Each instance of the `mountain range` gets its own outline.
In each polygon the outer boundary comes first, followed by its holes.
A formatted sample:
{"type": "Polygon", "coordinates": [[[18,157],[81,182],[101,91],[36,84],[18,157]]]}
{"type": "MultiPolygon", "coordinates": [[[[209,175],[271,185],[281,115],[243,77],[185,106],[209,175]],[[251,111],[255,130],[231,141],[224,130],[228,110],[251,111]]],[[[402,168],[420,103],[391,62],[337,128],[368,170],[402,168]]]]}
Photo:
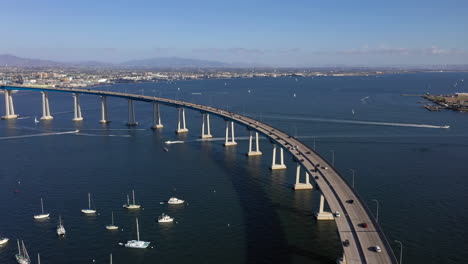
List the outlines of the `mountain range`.
{"type": "Polygon", "coordinates": [[[34,68],[47,67],[86,67],[109,68],[139,68],[143,69],[158,68],[221,68],[244,67],[239,64],[233,64],[216,61],[194,59],[174,57],[165,57],[135,60],[126,61],[121,63],[110,63],[95,61],[69,62],[60,62],[49,60],[35,59],[18,57],[13,55],[5,54],[0,56],[0,66],[21,67],[30,67],[34,68]]]}

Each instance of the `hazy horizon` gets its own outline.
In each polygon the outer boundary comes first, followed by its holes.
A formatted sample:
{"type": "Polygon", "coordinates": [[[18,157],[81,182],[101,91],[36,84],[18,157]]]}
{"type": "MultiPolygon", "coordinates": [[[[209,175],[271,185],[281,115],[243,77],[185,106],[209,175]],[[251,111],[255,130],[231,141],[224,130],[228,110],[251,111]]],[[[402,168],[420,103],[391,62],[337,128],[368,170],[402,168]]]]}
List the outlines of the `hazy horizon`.
{"type": "Polygon", "coordinates": [[[147,1],[135,1],[127,3],[116,3],[109,1],[82,1],[71,4],[56,0],[37,2],[28,0],[10,3],[3,7],[3,19],[11,26],[1,28],[0,33],[9,40],[0,42],[0,54],[10,54],[20,57],[66,62],[75,61],[97,61],[111,63],[133,60],[163,57],[175,57],[216,61],[227,63],[240,63],[279,67],[310,67],[332,65],[356,66],[467,64],[468,58],[468,36],[466,28],[468,19],[464,12],[468,7],[468,2],[455,0],[440,2],[435,0],[406,2],[401,0],[386,3],[364,0],[358,4],[349,2],[333,3],[314,1],[294,1],[289,3],[270,1],[223,3],[216,1],[179,1],[175,3],[147,1]]]}

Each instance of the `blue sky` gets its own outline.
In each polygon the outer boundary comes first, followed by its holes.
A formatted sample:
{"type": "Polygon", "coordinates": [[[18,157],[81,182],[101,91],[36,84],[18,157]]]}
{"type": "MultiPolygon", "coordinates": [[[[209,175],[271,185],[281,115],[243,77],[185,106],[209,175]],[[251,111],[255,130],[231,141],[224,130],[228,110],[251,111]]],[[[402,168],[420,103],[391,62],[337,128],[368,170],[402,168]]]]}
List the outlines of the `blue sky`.
{"type": "Polygon", "coordinates": [[[458,64],[468,64],[468,1],[464,0],[412,0],[385,0],[287,1],[264,0],[212,1],[193,0],[157,1],[82,0],[78,1],[56,0],[39,1],[35,0],[0,0],[0,39],[0,54],[12,54],[17,56],[65,61],[77,61],[94,60],[113,62],[135,59],[172,56],[233,62],[241,62],[275,66],[371,65],[458,64]]]}

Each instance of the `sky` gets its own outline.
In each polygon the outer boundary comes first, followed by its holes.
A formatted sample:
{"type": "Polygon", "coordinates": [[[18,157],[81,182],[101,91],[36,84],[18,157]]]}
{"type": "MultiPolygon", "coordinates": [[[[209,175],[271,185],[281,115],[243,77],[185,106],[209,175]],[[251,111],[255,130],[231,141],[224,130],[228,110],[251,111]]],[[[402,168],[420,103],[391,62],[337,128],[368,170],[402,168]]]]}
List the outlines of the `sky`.
{"type": "Polygon", "coordinates": [[[331,1],[299,0],[282,1],[246,0],[177,0],[171,1],[143,0],[44,0],[0,0],[0,54],[11,54],[21,57],[45,59],[60,61],[87,61],[120,62],[128,60],[161,57],[179,57],[279,67],[303,67],[344,65],[360,66],[468,64],[468,0],[462,0],[353,0],[335,0],[331,1]]]}

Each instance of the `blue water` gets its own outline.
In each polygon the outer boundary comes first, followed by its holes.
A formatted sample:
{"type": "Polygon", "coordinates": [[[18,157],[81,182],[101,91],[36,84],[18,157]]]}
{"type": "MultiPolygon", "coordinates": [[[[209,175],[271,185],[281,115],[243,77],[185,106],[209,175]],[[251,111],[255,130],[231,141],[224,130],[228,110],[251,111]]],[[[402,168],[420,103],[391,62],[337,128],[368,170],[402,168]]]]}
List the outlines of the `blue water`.
{"type": "MultiPolygon", "coordinates": [[[[260,140],[263,157],[245,157],[248,146],[246,129],[237,126],[238,145],[227,149],[222,147],[225,121],[212,117],[212,134],[221,140],[200,143],[201,113],[187,111],[188,135],[175,135],[177,110],[161,106],[164,130],[151,131],[151,105],[136,102],[138,127],[128,129],[125,125],[127,114],[127,102],[121,99],[108,98],[111,124],[104,126],[97,122],[100,118],[100,98],[91,96],[81,96],[82,110],[85,120],[81,123],[72,123],[73,98],[69,94],[49,93],[53,121],[34,124],[33,119],[41,115],[41,94],[34,92],[20,92],[14,95],[15,109],[24,119],[0,121],[0,234],[12,240],[0,250],[0,263],[15,263],[16,238],[23,239],[33,260],[39,251],[43,263],[108,263],[111,252],[115,263],[153,263],[158,262],[193,263],[333,263],[342,253],[334,222],[315,222],[313,215],[318,206],[318,193],[314,191],[294,192],[290,187],[294,180],[293,162],[286,157],[287,171],[270,172],[272,146],[265,140],[260,140]],[[117,243],[136,238],[135,217],[140,221],[141,239],[152,242],[147,250],[126,249],[117,243]],[[136,190],[136,199],[145,209],[130,213],[121,207],[132,188],[136,190]],[[87,192],[91,192],[98,212],[95,217],[83,216],[79,209],[87,207],[87,192]],[[40,210],[40,197],[44,198],[46,211],[51,212],[51,219],[39,222],[32,219],[40,210]],[[159,204],[173,195],[188,201],[183,207],[159,204]],[[61,213],[68,236],[59,239],[54,232],[61,213]],[[176,219],[173,224],[157,224],[156,219],[163,211],[176,219]],[[103,227],[110,223],[112,210],[121,231],[111,232],[103,227]],[[58,133],[81,129],[79,134],[35,136],[47,132],[58,133]],[[183,144],[168,145],[169,153],[162,150],[167,140],[185,140],[183,144]]],[[[423,98],[399,96],[408,94],[468,92],[468,73],[423,73],[359,77],[274,78],[184,81],[136,84],[116,84],[102,89],[159,96],[206,104],[253,116],[296,136],[331,160],[332,149],[335,154],[335,166],[351,181],[350,167],[356,171],[355,185],[357,190],[375,212],[375,198],[380,202],[379,220],[397,256],[401,250],[395,240],[402,240],[404,263],[463,263],[468,257],[468,249],[464,242],[467,235],[468,213],[468,187],[466,155],[468,151],[468,114],[450,111],[430,112],[422,108],[423,98]],[[450,129],[424,128],[420,124],[440,126],[450,124],[450,129]],[[366,121],[392,123],[381,125],[370,124],[366,121]],[[410,124],[415,126],[405,127],[398,124],[410,124]]]]}

